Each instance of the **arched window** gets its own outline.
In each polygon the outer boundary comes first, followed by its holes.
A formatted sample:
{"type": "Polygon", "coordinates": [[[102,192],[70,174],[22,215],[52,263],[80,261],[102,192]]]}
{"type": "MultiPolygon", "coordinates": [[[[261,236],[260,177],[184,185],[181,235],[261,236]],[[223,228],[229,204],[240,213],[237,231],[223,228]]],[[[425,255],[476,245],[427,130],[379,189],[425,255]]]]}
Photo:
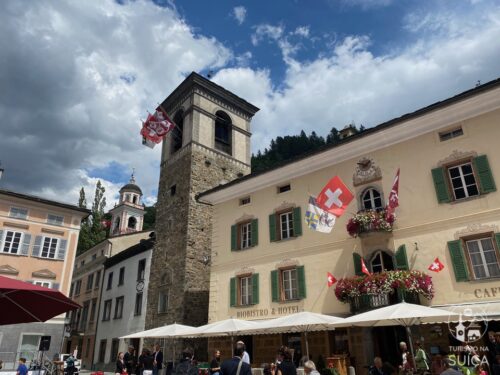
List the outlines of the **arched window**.
{"type": "Polygon", "coordinates": [[[134,229],[136,228],[137,220],[136,218],[132,216],[128,220],[128,228],[130,229],[134,229]]]}
{"type": "Polygon", "coordinates": [[[393,259],[391,255],[384,251],[377,251],[372,257],[370,261],[371,268],[373,273],[377,273],[381,272],[385,270],[393,270],[394,266],[393,259]]]}
{"type": "Polygon", "coordinates": [[[173,153],[177,151],[182,147],[183,139],[183,122],[184,118],[183,114],[183,110],[181,109],[175,115],[173,120],[176,125],[171,132],[171,153],[173,153]]]}
{"type": "Polygon", "coordinates": [[[226,113],[222,111],[216,111],[215,130],[215,148],[225,153],[232,154],[232,146],[231,144],[232,138],[231,134],[232,130],[232,126],[230,117],[226,113]]]}
{"type": "Polygon", "coordinates": [[[382,202],[382,198],[380,192],[374,188],[367,188],[363,193],[361,197],[362,209],[367,210],[372,210],[379,209],[383,208],[382,202]]]}
{"type": "Polygon", "coordinates": [[[132,202],[135,204],[137,204],[137,195],[134,194],[132,197],[132,202]]]}

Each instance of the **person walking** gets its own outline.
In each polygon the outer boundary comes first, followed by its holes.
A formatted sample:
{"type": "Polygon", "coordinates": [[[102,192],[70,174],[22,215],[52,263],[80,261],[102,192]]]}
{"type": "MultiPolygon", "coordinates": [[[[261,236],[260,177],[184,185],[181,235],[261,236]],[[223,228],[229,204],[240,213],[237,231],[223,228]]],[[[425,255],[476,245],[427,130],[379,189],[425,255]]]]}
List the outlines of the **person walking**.
{"type": "Polygon", "coordinates": [[[278,355],[279,363],[277,367],[276,375],[297,375],[297,371],[295,366],[292,360],[292,354],[289,348],[285,346],[281,346],[278,351],[278,355]]]}
{"type": "Polygon", "coordinates": [[[124,353],[119,351],[116,363],[115,373],[116,375],[120,375],[127,372],[126,366],[124,358],[124,353]]]}
{"type": "Polygon", "coordinates": [[[160,346],[157,342],[155,345],[155,350],[153,354],[153,375],[158,375],[161,370],[162,370],[163,366],[163,354],[161,350],[160,346]]]}
{"type": "Polygon", "coordinates": [[[220,373],[220,367],[221,363],[220,359],[221,353],[219,350],[215,350],[213,359],[212,359],[209,370],[209,374],[212,375],[219,375],[220,373]]]}
{"type": "Polygon", "coordinates": [[[425,351],[422,347],[420,341],[416,341],[415,344],[416,351],[415,352],[415,363],[417,371],[421,374],[422,374],[429,371],[429,362],[430,362],[425,351]]]}
{"type": "Polygon", "coordinates": [[[238,346],[241,346],[243,349],[243,355],[242,359],[244,363],[246,363],[250,365],[250,357],[247,351],[246,350],[246,346],[244,342],[243,341],[239,341],[235,344],[238,346]]]}
{"type": "Polygon", "coordinates": [[[251,368],[249,364],[243,361],[243,356],[245,351],[244,346],[237,344],[234,350],[234,354],[233,358],[227,360],[222,363],[220,369],[220,375],[252,375],[251,368]]]}

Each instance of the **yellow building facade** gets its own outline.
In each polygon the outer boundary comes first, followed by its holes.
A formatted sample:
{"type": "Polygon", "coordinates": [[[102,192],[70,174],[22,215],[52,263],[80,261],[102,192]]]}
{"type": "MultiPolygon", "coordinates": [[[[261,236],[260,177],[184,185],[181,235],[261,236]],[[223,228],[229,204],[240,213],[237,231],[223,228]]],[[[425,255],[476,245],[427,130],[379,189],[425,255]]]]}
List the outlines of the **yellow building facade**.
{"type": "MultiPolygon", "coordinates": [[[[212,240],[209,323],[231,317],[251,320],[272,318],[300,311],[309,311],[345,317],[360,311],[362,301],[366,308],[397,302],[394,296],[384,302],[373,297],[341,303],[335,295],[335,286],[327,288],[327,271],[339,279],[359,274],[361,257],[371,273],[399,269],[422,271],[431,276],[435,295],[430,301],[420,295],[416,302],[431,306],[483,309],[491,320],[500,317],[500,194],[496,184],[500,183],[500,152],[496,141],[500,138],[500,81],[497,80],[344,139],[333,147],[262,173],[249,175],[201,194],[198,200],[215,206],[212,240]],[[331,233],[322,233],[309,229],[304,219],[310,195],[316,196],[333,176],[339,176],[355,195],[344,215],[337,219],[331,233]],[[381,231],[368,226],[351,237],[346,229],[349,220],[360,211],[385,208],[397,169],[400,169],[399,204],[391,231],[381,231]],[[437,257],[445,268],[436,274],[427,270],[437,257]]],[[[376,354],[398,365],[398,340],[406,339],[403,330],[349,328],[312,334],[308,340],[313,361],[320,355],[347,354],[359,373],[376,354]]],[[[299,352],[304,350],[303,336],[291,334],[259,336],[245,338],[251,351],[253,365],[273,361],[278,345],[287,344],[299,352]]],[[[415,334],[423,340],[428,351],[447,351],[450,344],[446,325],[414,328],[415,334]]],[[[211,340],[211,348],[222,347],[229,351],[227,340],[211,340]]],[[[500,330],[493,321],[490,329],[500,330]]]]}

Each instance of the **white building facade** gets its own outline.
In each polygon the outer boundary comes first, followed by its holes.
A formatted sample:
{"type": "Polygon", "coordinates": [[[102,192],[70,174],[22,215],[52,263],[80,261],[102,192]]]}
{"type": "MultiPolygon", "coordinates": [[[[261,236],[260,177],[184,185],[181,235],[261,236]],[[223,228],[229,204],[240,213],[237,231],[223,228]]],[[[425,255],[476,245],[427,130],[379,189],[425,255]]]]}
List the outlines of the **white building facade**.
{"type": "MultiPolygon", "coordinates": [[[[97,368],[110,368],[114,366],[118,352],[127,350],[128,343],[118,337],[145,330],[147,292],[152,251],[155,241],[152,237],[138,243],[106,260],[99,311],[94,357],[94,364],[98,364],[97,368]]],[[[134,346],[138,354],[141,344],[138,339],[137,342],[131,341],[134,346]]]]}

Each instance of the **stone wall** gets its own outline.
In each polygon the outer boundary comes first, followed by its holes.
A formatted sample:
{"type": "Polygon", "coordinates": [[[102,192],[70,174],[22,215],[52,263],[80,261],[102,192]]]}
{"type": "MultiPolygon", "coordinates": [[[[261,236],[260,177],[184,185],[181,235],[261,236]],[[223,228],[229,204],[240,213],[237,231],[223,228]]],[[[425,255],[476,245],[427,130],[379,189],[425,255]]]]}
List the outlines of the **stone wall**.
{"type": "Polygon", "coordinates": [[[208,307],[212,222],[213,207],[197,202],[196,195],[222,183],[233,180],[241,174],[249,174],[249,167],[231,158],[197,144],[192,143],[185,146],[162,165],[158,196],[156,230],[157,243],[153,251],[148,298],[146,329],[152,328],[176,322],[182,324],[197,326],[206,324],[208,319],[208,307]],[[161,290],[167,291],[169,298],[167,313],[158,313],[158,296],[161,290]],[[175,196],[170,193],[172,185],[176,186],[175,196]]]}

